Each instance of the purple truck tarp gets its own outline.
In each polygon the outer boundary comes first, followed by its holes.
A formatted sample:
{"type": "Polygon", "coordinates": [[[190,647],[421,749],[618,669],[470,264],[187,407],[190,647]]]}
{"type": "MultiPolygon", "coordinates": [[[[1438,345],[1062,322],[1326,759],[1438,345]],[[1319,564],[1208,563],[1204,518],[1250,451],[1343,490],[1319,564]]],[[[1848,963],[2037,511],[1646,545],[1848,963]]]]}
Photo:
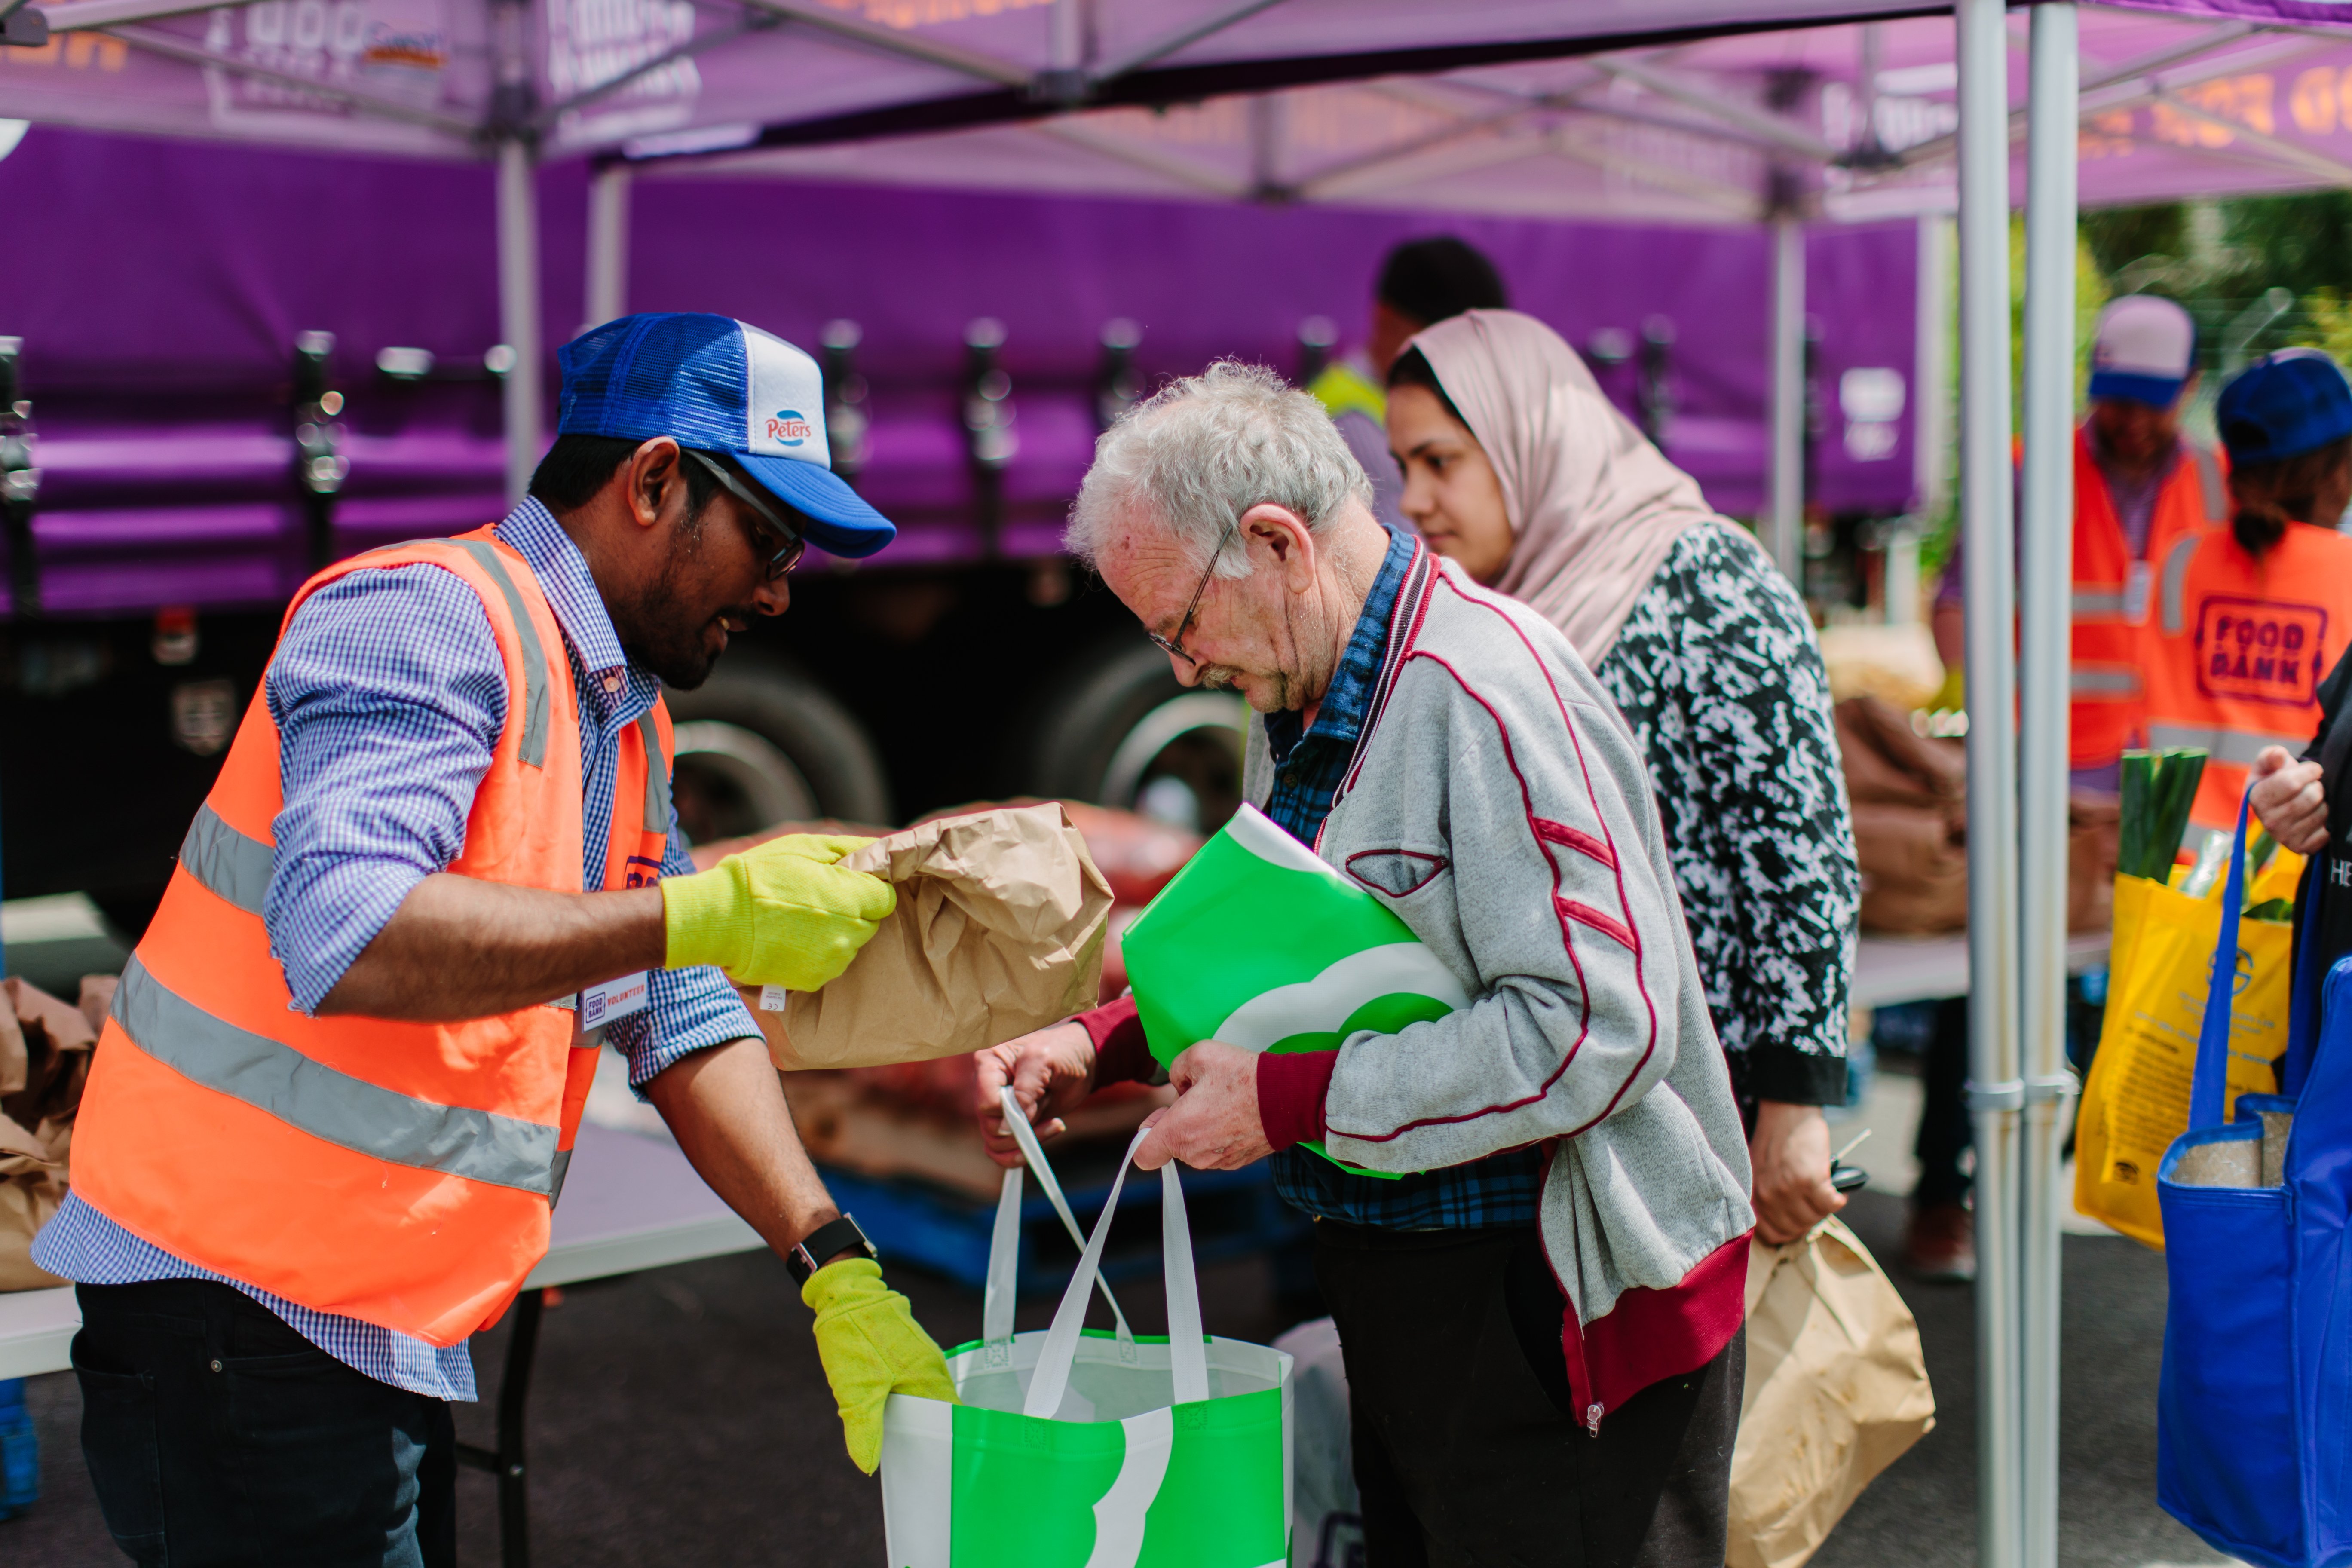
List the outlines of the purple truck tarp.
{"type": "MultiPolygon", "coordinates": [[[[473,525],[499,511],[499,416],[491,384],[394,384],[372,368],[383,347],[424,347],[449,364],[476,363],[497,338],[491,173],[480,167],[217,147],[37,127],[0,167],[0,210],[43,215],[0,247],[0,333],[21,335],[44,476],[37,528],[47,607],[56,614],[134,613],[160,603],[272,603],[299,579],[303,560],[285,391],[296,332],[334,331],[352,472],[336,509],[340,541],[351,548],[473,525]]],[[[699,178],[641,184],[632,211],[632,308],[716,310],[813,345],[826,321],[856,320],[875,421],[864,487],[908,531],[880,565],[973,559],[972,479],[957,420],[964,327],[982,315],[1003,321],[1021,446],[1003,479],[1008,551],[1045,552],[1090,451],[1099,331],[1115,316],[1142,328],[1137,364],[1149,376],[1192,371],[1222,353],[1295,367],[1300,323],[1320,314],[1359,338],[1380,256],[1398,239],[1444,229],[1492,253],[1520,303],[1587,348],[1605,328],[1635,341],[1653,317],[1673,325],[1671,449],[1734,514],[1759,506],[1765,458],[1767,239],[1757,230],[1658,228],[1322,209],[1087,199],[699,178]]],[[[1808,297],[1822,326],[1815,497],[1834,509],[1895,512],[1911,502],[1913,420],[1882,407],[1857,435],[1839,399],[1846,371],[1889,371],[1907,388],[1914,346],[1915,226],[1818,227],[1810,237],[1808,297]]],[[[541,178],[547,341],[569,337],[581,315],[585,179],[578,166],[546,169],[541,178]]],[[[1630,408],[1636,373],[1631,364],[1599,373],[1630,408]]]]}

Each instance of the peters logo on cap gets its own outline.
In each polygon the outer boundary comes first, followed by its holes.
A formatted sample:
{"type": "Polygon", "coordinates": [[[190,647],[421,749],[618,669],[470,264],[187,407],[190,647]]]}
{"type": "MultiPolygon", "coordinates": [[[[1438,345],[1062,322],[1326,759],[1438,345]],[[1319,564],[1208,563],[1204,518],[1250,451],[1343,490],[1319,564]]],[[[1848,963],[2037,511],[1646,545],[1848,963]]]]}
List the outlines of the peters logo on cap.
{"type": "Polygon", "coordinates": [[[2173,405],[2195,366],[2196,333],[2193,321],[2179,304],[2158,296],[2128,295],[2109,303],[2101,313],[2095,338],[2088,395],[2093,400],[2124,399],[2167,410],[2173,405]]]}
{"type": "Polygon", "coordinates": [[[689,448],[730,454],[752,480],[806,520],[809,542],[837,557],[860,558],[875,554],[893,541],[896,529],[832,471],[823,420],[824,395],[821,369],[805,352],[751,325],[709,313],[658,313],[625,316],[583,334],[559,351],[562,377],[558,432],[638,440],[667,435],[689,448]]]}

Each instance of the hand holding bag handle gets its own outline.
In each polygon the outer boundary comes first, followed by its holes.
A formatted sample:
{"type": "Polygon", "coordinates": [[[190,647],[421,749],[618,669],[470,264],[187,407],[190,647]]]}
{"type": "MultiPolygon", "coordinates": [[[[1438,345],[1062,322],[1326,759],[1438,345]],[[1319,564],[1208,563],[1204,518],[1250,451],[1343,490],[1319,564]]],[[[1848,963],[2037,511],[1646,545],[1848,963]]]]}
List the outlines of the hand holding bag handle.
{"type": "MultiPolygon", "coordinates": [[[[1164,1249],[1173,1404],[1204,1401],[1209,1395],[1206,1355],[1192,1247],[1176,1163],[1161,1167],[1164,1249]]],[[[1088,1295],[1097,1282],[1101,1258],[1123,1186],[1136,1152],[1150,1129],[1138,1129],[1040,1352],[1024,1410],[1030,1417],[1053,1418],[1061,1405],[1076,1357],[1088,1295]]]]}
{"type": "MultiPolygon", "coordinates": [[[[1008,1344],[1013,1334],[1023,1183],[1023,1172],[1017,1167],[1004,1171],[992,1233],[983,1308],[983,1342],[992,1346],[1008,1344]]],[[[1001,1090],[1005,1118],[1026,1161],[1074,1244],[1083,1249],[1087,1240],[1033,1129],[1020,1111],[1009,1086],[1001,1090]]],[[[1115,1321],[1123,1359],[1133,1360],[1133,1333],[1106,1279],[1097,1281],[1115,1321]]]]}

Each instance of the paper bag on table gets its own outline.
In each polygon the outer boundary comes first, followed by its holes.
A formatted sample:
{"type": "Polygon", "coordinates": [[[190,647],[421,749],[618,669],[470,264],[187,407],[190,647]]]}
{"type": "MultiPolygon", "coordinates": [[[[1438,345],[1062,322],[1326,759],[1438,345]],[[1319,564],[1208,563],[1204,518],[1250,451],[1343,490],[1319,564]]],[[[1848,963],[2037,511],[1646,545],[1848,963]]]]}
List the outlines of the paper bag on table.
{"type": "Polygon", "coordinates": [[[1113,894],[1059,804],[1046,802],[939,818],[882,838],[845,857],[841,865],[877,875],[898,887],[898,907],[839,978],[814,994],[767,988],[751,996],[777,1067],[787,1069],[853,1068],[925,1060],[978,1050],[1046,1026],[1094,1004],[1113,894]]]}
{"type": "Polygon", "coordinates": [[[97,1033],[84,1012],[15,978],[0,984],[0,1292],[52,1287],[67,1283],[33,1265],[28,1255],[33,1237],[60,1205],[66,1194],[72,1123],[89,1068],[97,1033]]]}

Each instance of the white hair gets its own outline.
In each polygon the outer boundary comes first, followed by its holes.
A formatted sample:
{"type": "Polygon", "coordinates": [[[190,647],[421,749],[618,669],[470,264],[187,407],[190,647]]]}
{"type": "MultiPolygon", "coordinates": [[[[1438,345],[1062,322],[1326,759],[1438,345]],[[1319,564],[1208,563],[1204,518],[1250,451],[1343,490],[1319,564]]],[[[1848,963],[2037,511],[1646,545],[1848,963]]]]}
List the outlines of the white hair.
{"type": "MultiPolygon", "coordinates": [[[[1337,520],[1349,499],[1371,506],[1371,484],[1320,402],[1266,367],[1222,359],[1200,375],[1177,379],[1124,415],[1098,438],[1094,459],[1072,509],[1064,543],[1072,554],[1092,566],[1114,534],[1147,515],[1173,535],[1192,559],[1205,570],[1221,537],[1251,506],[1271,502],[1293,510],[1318,534],[1337,520]]],[[[1249,574],[1246,546],[1236,534],[1213,564],[1219,577],[1238,578],[1249,574]]]]}

